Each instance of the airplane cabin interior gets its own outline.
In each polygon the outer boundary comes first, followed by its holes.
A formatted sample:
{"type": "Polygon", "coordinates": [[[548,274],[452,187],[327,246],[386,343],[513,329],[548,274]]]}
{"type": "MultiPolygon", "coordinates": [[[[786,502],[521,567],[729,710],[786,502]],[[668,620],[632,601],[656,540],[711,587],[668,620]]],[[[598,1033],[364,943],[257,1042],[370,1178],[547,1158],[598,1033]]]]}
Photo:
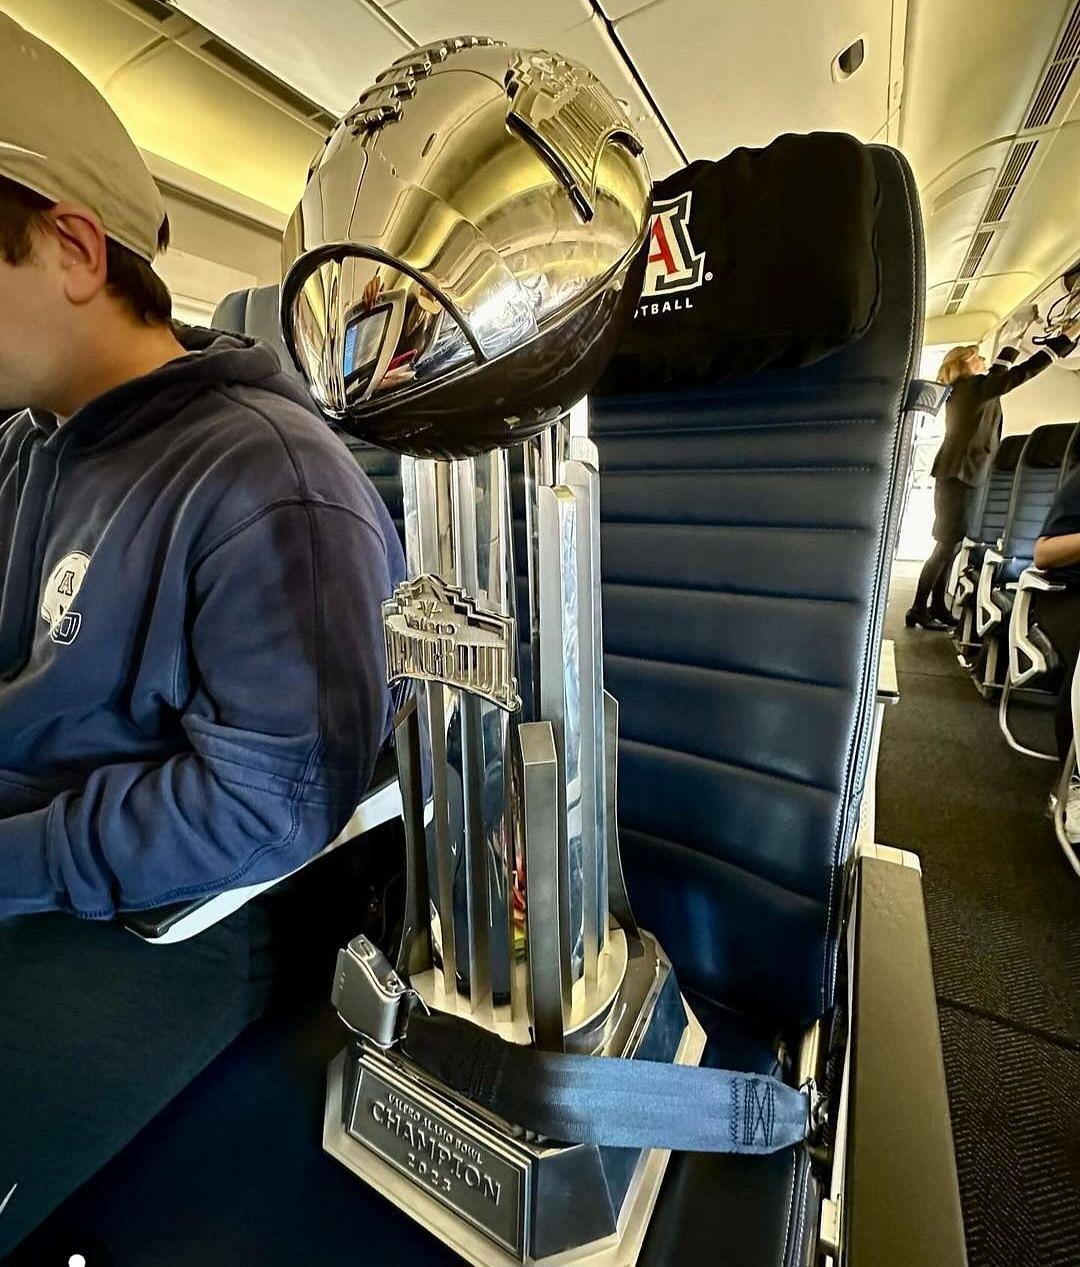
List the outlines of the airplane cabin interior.
{"type": "Polygon", "coordinates": [[[0,1262],[11,1267],[635,1267],[1080,1267],[1080,23],[1077,0],[111,0],[0,0],[0,320],[0,961],[0,1262]],[[152,270],[171,296],[171,319],[132,310],[125,287],[152,270]]]}

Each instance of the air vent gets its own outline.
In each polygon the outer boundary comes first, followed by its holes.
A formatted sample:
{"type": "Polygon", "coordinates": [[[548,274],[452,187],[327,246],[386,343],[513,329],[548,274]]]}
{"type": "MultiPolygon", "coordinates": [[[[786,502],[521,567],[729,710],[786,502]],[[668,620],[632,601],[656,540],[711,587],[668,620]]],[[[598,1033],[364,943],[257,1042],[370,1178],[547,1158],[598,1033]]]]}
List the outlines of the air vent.
{"type": "Polygon", "coordinates": [[[1080,3],[1074,7],[1051,60],[1036,91],[1023,124],[1024,129],[1044,127],[1050,121],[1067,88],[1080,56],[1080,3]]]}
{"type": "Polygon", "coordinates": [[[945,306],[945,315],[952,315],[957,312],[960,306],[960,301],[957,299],[953,299],[945,306]]]}
{"type": "Polygon", "coordinates": [[[983,218],[984,222],[995,223],[1003,219],[1006,210],[1025,172],[1039,141],[1032,140],[1018,143],[1011,152],[992,194],[983,218]]]}
{"type": "Polygon", "coordinates": [[[981,264],[994,234],[994,230],[980,230],[974,236],[958,275],[962,279],[972,278],[981,264]]]}
{"type": "Polygon", "coordinates": [[[269,96],[326,130],[334,126],[337,121],[335,116],[226,43],[211,37],[201,45],[200,51],[228,67],[259,88],[269,96]]]}
{"type": "Polygon", "coordinates": [[[969,287],[970,283],[966,282],[962,282],[954,286],[952,293],[952,299],[958,301],[964,298],[969,287]]]}

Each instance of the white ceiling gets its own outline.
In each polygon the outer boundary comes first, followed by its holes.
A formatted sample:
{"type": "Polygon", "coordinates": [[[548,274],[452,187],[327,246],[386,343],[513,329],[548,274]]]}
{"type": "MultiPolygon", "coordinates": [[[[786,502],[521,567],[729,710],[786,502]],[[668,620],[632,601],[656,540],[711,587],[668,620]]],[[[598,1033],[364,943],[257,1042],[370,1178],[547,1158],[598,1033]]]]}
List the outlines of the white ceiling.
{"type": "Polygon", "coordinates": [[[1036,3],[998,0],[911,0],[909,11],[906,88],[900,140],[921,188],[927,247],[928,315],[939,324],[941,338],[978,340],[1080,253],[1080,74],[1074,74],[1064,101],[1044,129],[1020,133],[1028,105],[1074,0],[1040,0],[1036,3]],[[1039,141],[1023,179],[955,316],[943,315],[974,233],[979,229],[991,192],[1018,136],[1039,141]]]}
{"type": "Polygon", "coordinates": [[[303,31],[297,30],[299,8],[286,0],[180,0],[174,6],[284,81],[337,115],[344,114],[379,71],[411,48],[410,42],[395,31],[374,6],[369,7],[354,0],[303,0],[303,31]]]}
{"type": "Polygon", "coordinates": [[[889,0],[804,0],[800,3],[771,4],[756,0],[665,0],[645,5],[607,0],[608,12],[627,14],[616,19],[614,30],[688,153],[695,157],[716,157],[739,145],[760,146],[787,130],[843,129],[869,141],[885,126],[888,113],[893,7],[889,0]],[[864,40],[865,60],[860,69],[844,82],[834,82],[830,71],[834,59],[860,36],[864,40]]]}
{"type": "Polygon", "coordinates": [[[956,315],[940,317],[1067,12],[1075,0],[622,0],[304,0],[173,0],[146,8],[147,0],[0,0],[0,6],[58,46],[100,86],[148,155],[185,168],[265,207],[262,219],[291,210],[325,125],[301,99],[292,102],[211,49],[215,37],[332,114],[344,112],[381,69],[411,47],[448,35],[474,33],[560,50],[589,64],[626,104],[644,138],[654,176],[662,176],[689,158],[720,155],[739,145],[762,145],[781,132],[842,128],[862,138],[900,144],[913,164],[922,194],[927,232],[929,313],[943,323],[933,338],[979,339],[1080,253],[1080,72],[1050,124],[1039,132],[1035,156],[956,315]],[[859,37],[865,42],[865,63],[842,82],[831,71],[837,54],[859,37]]]}
{"type": "Polygon", "coordinates": [[[520,0],[307,0],[299,30],[296,7],[276,0],[171,0],[171,4],[330,110],[344,111],[382,68],[409,46],[456,34],[484,34],[520,44],[550,47],[587,63],[627,105],[643,137],[655,177],[665,175],[688,157],[719,155],[740,144],[761,145],[785,130],[845,129],[867,140],[883,135],[890,113],[890,83],[902,66],[903,24],[908,0],[801,0],[775,4],[754,0],[726,0],[721,10],[710,0],[520,0]],[[834,82],[830,66],[839,53],[860,36],[867,50],[863,66],[845,82],[834,82]]]}

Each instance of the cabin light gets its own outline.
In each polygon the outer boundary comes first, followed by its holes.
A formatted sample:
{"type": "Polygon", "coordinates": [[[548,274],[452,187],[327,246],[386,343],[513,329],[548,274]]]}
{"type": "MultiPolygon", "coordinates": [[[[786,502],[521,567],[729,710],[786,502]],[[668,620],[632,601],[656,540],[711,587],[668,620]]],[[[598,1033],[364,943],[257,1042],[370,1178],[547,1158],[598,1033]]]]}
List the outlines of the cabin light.
{"type": "Polygon", "coordinates": [[[68,1260],[68,1267],[86,1267],[87,1259],[81,1254],[77,1253],[71,1255],[68,1260]]]}
{"type": "Polygon", "coordinates": [[[865,37],[861,36],[841,51],[833,61],[831,69],[834,82],[841,82],[851,77],[862,65],[865,59],[866,51],[866,44],[865,37]]]}

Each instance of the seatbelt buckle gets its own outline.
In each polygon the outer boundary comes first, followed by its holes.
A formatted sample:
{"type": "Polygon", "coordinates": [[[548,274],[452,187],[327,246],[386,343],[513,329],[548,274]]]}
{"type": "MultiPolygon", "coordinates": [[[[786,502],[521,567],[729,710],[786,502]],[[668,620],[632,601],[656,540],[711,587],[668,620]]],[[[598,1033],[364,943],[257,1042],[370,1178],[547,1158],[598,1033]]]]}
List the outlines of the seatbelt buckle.
{"type": "Polygon", "coordinates": [[[342,1021],[350,1028],[375,1046],[385,1050],[391,1047],[402,1037],[414,993],[397,973],[381,950],[364,935],[358,935],[338,954],[331,1000],[342,1021]]]}
{"type": "Polygon", "coordinates": [[[817,1080],[813,1077],[809,1077],[799,1089],[807,1096],[808,1109],[807,1132],[807,1142],[813,1145],[818,1143],[821,1139],[828,1121],[828,1101],[821,1093],[818,1087],[817,1080]]]}

